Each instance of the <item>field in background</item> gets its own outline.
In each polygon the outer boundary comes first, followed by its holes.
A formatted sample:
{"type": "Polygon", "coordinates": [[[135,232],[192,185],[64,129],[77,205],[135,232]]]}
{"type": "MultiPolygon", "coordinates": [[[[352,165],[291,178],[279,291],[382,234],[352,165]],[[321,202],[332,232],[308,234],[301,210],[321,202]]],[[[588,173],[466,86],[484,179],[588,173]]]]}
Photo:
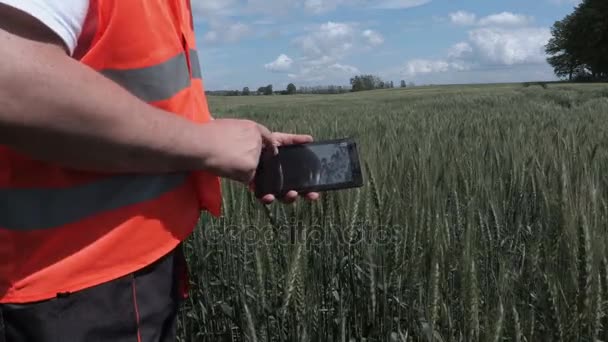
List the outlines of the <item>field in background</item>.
{"type": "Polygon", "coordinates": [[[273,129],[313,134],[317,139],[351,136],[357,139],[365,166],[366,184],[364,189],[327,194],[319,204],[276,205],[266,208],[256,203],[241,185],[225,183],[225,216],[215,221],[206,216],[186,246],[192,275],[192,295],[182,310],[180,329],[183,341],[248,341],[579,341],[608,340],[608,86],[551,84],[548,88],[518,85],[462,86],[398,89],[328,96],[210,97],[210,105],[216,117],[251,118],[273,129]]]}

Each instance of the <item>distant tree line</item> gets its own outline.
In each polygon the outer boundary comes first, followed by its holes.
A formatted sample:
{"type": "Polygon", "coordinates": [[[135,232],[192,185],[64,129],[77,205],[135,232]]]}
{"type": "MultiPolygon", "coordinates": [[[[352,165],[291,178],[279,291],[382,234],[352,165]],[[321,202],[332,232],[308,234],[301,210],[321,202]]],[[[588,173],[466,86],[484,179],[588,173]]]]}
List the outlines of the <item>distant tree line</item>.
{"type": "MultiPolygon", "coordinates": [[[[249,87],[244,87],[242,91],[234,90],[206,91],[206,95],[227,96],[258,96],[281,95],[306,94],[339,94],[379,89],[388,89],[396,87],[392,81],[383,81],[380,77],[373,75],[358,75],[350,79],[350,87],[339,85],[317,86],[302,86],[297,88],[295,84],[291,83],[287,86],[285,90],[273,90],[273,85],[261,86],[255,91],[251,91],[249,87]]],[[[401,80],[400,87],[403,88],[415,86],[411,82],[407,84],[404,80],[401,80]]]]}
{"type": "MultiPolygon", "coordinates": [[[[358,75],[350,79],[350,83],[352,87],[352,92],[365,91],[379,89],[385,89],[394,88],[394,84],[393,81],[388,82],[383,80],[379,77],[374,75],[358,75]]],[[[405,81],[402,81],[402,87],[405,87],[405,81]]]]}
{"type": "Polygon", "coordinates": [[[584,0],[573,12],[554,24],[551,30],[553,36],[546,47],[546,51],[549,56],[548,61],[552,66],[556,75],[561,78],[578,81],[608,81],[608,0],[584,0]]]}
{"type": "Polygon", "coordinates": [[[329,85],[327,86],[301,86],[297,91],[298,94],[342,94],[350,92],[350,88],[345,86],[339,85],[329,85]]]}

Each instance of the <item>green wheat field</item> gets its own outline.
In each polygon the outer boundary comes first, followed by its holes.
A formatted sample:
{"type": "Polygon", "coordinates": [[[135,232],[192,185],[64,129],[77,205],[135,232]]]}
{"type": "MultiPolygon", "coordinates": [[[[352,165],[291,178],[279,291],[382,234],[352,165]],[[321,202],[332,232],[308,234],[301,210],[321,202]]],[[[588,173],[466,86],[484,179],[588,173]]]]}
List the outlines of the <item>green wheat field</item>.
{"type": "Polygon", "coordinates": [[[317,140],[352,136],[358,142],[365,175],[365,188],[325,194],[320,202],[262,207],[241,184],[225,183],[224,216],[218,220],[203,215],[199,227],[186,245],[192,279],[191,297],[184,303],[178,327],[183,341],[608,341],[608,85],[551,84],[547,86],[501,85],[425,87],[333,95],[210,97],[210,105],[216,118],[251,118],[275,130],[313,134],[317,140]]]}

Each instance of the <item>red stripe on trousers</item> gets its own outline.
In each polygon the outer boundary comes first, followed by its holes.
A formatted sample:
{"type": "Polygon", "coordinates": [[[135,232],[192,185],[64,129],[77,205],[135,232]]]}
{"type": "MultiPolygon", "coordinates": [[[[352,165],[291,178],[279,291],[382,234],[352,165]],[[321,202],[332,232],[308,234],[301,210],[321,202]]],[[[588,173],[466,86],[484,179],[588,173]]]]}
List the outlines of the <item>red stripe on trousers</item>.
{"type": "Polygon", "coordinates": [[[135,280],[133,277],[132,281],[133,299],[134,308],[136,316],[137,330],[137,338],[138,342],[142,342],[140,331],[140,318],[139,311],[137,303],[137,293],[135,284],[135,280]]]}

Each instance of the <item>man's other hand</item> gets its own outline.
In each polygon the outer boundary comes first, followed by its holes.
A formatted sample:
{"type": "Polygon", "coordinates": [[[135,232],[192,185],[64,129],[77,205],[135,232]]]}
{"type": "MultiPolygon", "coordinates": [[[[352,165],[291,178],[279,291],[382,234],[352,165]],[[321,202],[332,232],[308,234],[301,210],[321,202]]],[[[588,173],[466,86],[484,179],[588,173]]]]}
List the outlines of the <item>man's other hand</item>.
{"type": "MultiPolygon", "coordinates": [[[[206,167],[220,177],[231,179],[249,185],[253,182],[263,148],[269,148],[278,154],[278,147],[282,146],[308,143],[314,141],[310,135],[302,135],[282,133],[274,133],[264,126],[249,120],[227,119],[216,119],[204,125],[206,141],[213,142],[213,146],[209,146],[206,167]]],[[[285,203],[291,203],[297,200],[300,195],[296,191],[291,191],[281,201],[285,203]]],[[[277,199],[272,195],[266,195],[260,199],[263,203],[270,204],[277,199]]],[[[309,200],[316,200],[320,197],[318,193],[300,194],[309,200]]]]}

